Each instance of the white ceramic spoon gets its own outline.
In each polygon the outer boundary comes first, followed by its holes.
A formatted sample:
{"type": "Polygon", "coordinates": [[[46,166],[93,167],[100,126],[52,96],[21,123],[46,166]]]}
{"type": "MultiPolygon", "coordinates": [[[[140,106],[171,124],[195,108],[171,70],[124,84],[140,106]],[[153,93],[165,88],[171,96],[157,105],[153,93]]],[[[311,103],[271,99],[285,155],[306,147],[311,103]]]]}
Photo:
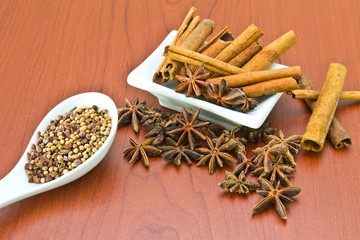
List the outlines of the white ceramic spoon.
{"type": "Polygon", "coordinates": [[[88,172],[98,164],[103,159],[113,142],[116,133],[118,117],[116,105],[114,103],[109,97],[100,93],[90,92],[73,96],[65,100],[52,109],[43,119],[35,131],[24,153],[19,161],[12,171],[0,181],[0,209],[15,202],[34,195],[56,188],[71,182],[79,178],[88,172]],[[62,115],[76,107],[90,107],[94,105],[97,105],[99,109],[107,109],[112,119],[112,126],[107,139],[94,155],[92,156],[79,166],[66,174],[52,181],[46,183],[38,184],[28,182],[28,178],[24,168],[26,162],[28,162],[27,157],[27,153],[30,149],[30,145],[37,142],[37,131],[43,132],[50,123],[51,120],[55,119],[58,115],[62,115]]]}

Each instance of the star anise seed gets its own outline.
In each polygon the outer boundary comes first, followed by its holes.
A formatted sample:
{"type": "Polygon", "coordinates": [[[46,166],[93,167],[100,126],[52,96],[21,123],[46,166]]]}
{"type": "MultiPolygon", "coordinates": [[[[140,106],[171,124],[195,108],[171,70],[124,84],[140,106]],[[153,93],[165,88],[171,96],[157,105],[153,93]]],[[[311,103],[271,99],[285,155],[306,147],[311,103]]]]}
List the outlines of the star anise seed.
{"type": "Polygon", "coordinates": [[[255,183],[250,181],[246,181],[246,179],[244,171],[242,171],[239,175],[239,177],[235,177],[237,176],[231,172],[225,171],[226,177],[226,181],[222,182],[218,184],[220,188],[225,189],[230,191],[231,193],[236,192],[243,194],[247,194],[251,192],[257,190],[255,189],[259,187],[259,185],[255,183]]]}
{"type": "Polygon", "coordinates": [[[129,163],[134,163],[139,159],[143,160],[142,161],[144,166],[148,167],[149,165],[149,161],[148,156],[158,156],[161,154],[161,150],[160,150],[154,146],[151,145],[153,139],[148,139],[143,142],[144,143],[139,143],[135,142],[131,137],[129,140],[131,145],[132,146],[126,149],[125,149],[123,153],[125,157],[129,159],[129,163]]]}
{"type": "Polygon", "coordinates": [[[182,76],[176,75],[175,78],[180,82],[181,82],[179,86],[174,91],[182,93],[187,92],[186,98],[187,97],[191,97],[195,95],[199,97],[202,93],[201,89],[206,88],[206,87],[208,83],[204,81],[208,78],[209,74],[210,73],[205,73],[204,65],[203,63],[193,72],[189,66],[189,65],[185,63],[186,75],[188,76],[182,76]]]}
{"type": "Polygon", "coordinates": [[[224,134],[222,134],[216,141],[216,142],[215,146],[209,137],[206,137],[206,142],[208,146],[208,148],[198,148],[194,150],[204,155],[199,161],[196,166],[199,166],[204,165],[208,163],[209,165],[209,173],[212,174],[215,170],[216,166],[216,162],[220,167],[223,167],[223,160],[234,163],[237,163],[237,160],[227,153],[236,147],[236,143],[233,139],[225,143],[224,140],[224,134]]]}
{"type": "Polygon", "coordinates": [[[207,125],[210,123],[208,122],[196,122],[198,116],[200,112],[200,108],[198,108],[194,114],[193,113],[191,121],[188,120],[189,118],[188,114],[184,108],[180,108],[182,109],[183,117],[185,121],[183,121],[178,118],[176,118],[177,121],[180,125],[180,127],[170,131],[168,131],[168,134],[174,134],[181,133],[181,134],[177,143],[177,145],[180,145],[184,140],[186,135],[188,136],[188,140],[190,147],[191,150],[195,149],[194,148],[194,144],[195,140],[193,134],[197,135],[199,137],[203,140],[205,139],[205,136],[198,130],[197,129],[207,125]]]}
{"type": "Polygon", "coordinates": [[[125,99],[125,103],[126,107],[124,108],[118,108],[118,118],[119,118],[118,122],[118,126],[121,127],[125,126],[131,123],[132,127],[135,132],[138,132],[140,127],[140,121],[144,116],[144,112],[148,110],[146,106],[146,102],[145,100],[140,102],[138,98],[134,101],[133,105],[126,97],[125,99]]]}
{"type": "Polygon", "coordinates": [[[185,161],[188,165],[192,165],[192,161],[196,161],[200,159],[203,155],[200,154],[192,150],[190,150],[189,146],[177,146],[176,142],[172,139],[170,138],[166,138],[167,146],[160,146],[159,148],[163,151],[162,158],[166,161],[173,161],[176,165],[180,165],[181,164],[181,160],[185,160],[185,161]]]}
{"type": "Polygon", "coordinates": [[[275,187],[267,180],[263,178],[259,178],[258,180],[260,184],[262,190],[257,190],[257,193],[264,198],[256,204],[252,211],[255,213],[259,213],[268,208],[271,203],[274,203],[277,211],[280,217],[285,220],[287,219],[287,215],[286,210],[284,204],[288,204],[292,202],[292,198],[300,193],[302,189],[295,187],[287,187],[280,189],[280,183],[279,181],[275,187]]]}

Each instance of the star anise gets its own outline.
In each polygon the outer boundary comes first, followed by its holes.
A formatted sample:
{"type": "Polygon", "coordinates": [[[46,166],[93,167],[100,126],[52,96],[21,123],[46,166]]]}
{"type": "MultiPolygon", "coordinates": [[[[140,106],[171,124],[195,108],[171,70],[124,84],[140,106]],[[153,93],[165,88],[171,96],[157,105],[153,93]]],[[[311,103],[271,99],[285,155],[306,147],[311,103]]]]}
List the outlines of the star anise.
{"type": "Polygon", "coordinates": [[[287,187],[280,189],[280,183],[279,181],[274,189],[273,185],[269,181],[263,178],[259,178],[258,180],[260,184],[262,190],[257,190],[257,193],[261,196],[265,198],[258,202],[252,210],[255,213],[259,213],[269,207],[270,203],[274,203],[276,209],[278,213],[281,218],[286,220],[287,218],[286,208],[285,208],[284,204],[288,204],[292,202],[292,198],[300,193],[302,189],[295,187],[287,187]]]}
{"type": "Polygon", "coordinates": [[[251,192],[257,190],[255,189],[259,187],[259,185],[255,183],[250,181],[246,181],[246,179],[244,171],[242,171],[239,175],[239,177],[235,177],[237,176],[231,172],[225,171],[226,177],[226,181],[222,182],[218,184],[220,188],[225,189],[230,191],[231,193],[236,192],[243,194],[247,194],[251,192]]]}
{"type": "Polygon", "coordinates": [[[158,156],[161,154],[161,150],[160,150],[154,146],[151,145],[153,139],[148,139],[143,142],[144,143],[139,143],[135,142],[131,137],[129,140],[131,145],[132,146],[126,149],[125,149],[123,153],[125,157],[129,159],[129,163],[135,163],[140,157],[142,161],[144,166],[148,167],[149,165],[149,161],[148,156],[158,156]]]}
{"type": "Polygon", "coordinates": [[[169,114],[167,113],[163,113],[159,107],[155,106],[152,107],[152,108],[145,112],[143,118],[142,116],[141,123],[145,126],[152,126],[157,125],[161,123],[166,122],[169,116],[169,114]]]}
{"type": "Polygon", "coordinates": [[[242,126],[235,126],[231,131],[227,130],[222,131],[225,135],[225,140],[226,142],[230,140],[230,139],[234,139],[236,142],[236,147],[234,150],[236,156],[240,159],[246,154],[245,144],[247,144],[247,140],[245,138],[237,137],[235,134],[235,132],[242,126]]]}
{"type": "Polygon", "coordinates": [[[204,165],[208,163],[209,165],[209,173],[212,174],[215,170],[216,166],[216,162],[220,167],[223,167],[223,160],[225,160],[233,163],[237,163],[237,160],[227,153],[236,147],[236,143],[233,139],[225,143],[224,134],[222,134],[216,141],[215,146],[209,137],[206,137],[206,142],[208,146],[208,148],[198,148],[194,150],[204,155],[199,161],[196,166],[199,166],[204,165]]]}
{"type": "Polygon", "coordinates": [[[195,95],[199,97],[202,93],[201,89],[206,87],[208,83],[204,81],[208,78],[209,74],[210,73],[205,73],[204,65],[203,63],[193,72],[189,66],[189,65],[185,63],[186,75],[188,76],[182,76],[176,75],[175,78],[180,82],[181,82],[179,86],[174,91],[182,93],[187,92],[186,98],[187,97],[191,97],[195,95]]]}
{"type": "Polygon", "coordinates": [[[266,143],[270,142],[271,140],[275,140],[277,144],[284,143],[285,143],[292,154],[297,154],[297,153],[301,146],[300,144],[302,137],[302,135],[293,135],[287,138],[286,138],[281,130],[279,130],[279,136],[273,135],[264,134],[263,139],[266,143]]]}
{"type": "Polygon", "coordinates": [[[192,160],[198,161],[203,155],[200,154],[190,149],[189,146],[177,146],[176,142],[172,139],[170,138],[166,138],[167,146],[160,146],[159,148],[163,151],[162,158],[166,161],[170,161],[172,160],[176,165],[180,165],[181,164],[181,160],[185,160],[185,161],[188,165],[192,165],[192,160]]]}
{"type": "Polygon", "coordinates": [[[144,112],[148,110],[146,106],[146,102],[145,100],[140,102],[138,98],[134,101],[133,105],[126,97],[125,99],[125,103],[126,107],[124,108],[118,108],[118,118],[119,118],[118,122],[118,126],[121,127],[125,126],[131,123],[132,127],[135,132],[138,132],[140,127],[140,121],[144,116],[144,112]]]}
{"type": "Polygon", "coordinates": [[[144,137],[147,138],[155,137],[153,142],[152,143],[153,146],[157,146],[161,144],[166,139],[164,138],[169,137],[176,141],[178,140],[178,136],[175,134],[169,134],[167,133],[168,129],[165,127],[163,123],[160,123],[155,126],[150,131],[146,133],[144,137]]]}
{"type": "Polygon", "coordinates": [[[271,128],[271,122],[266,122],[259,128],[258,129],[254,129],[247,127],[244,128],[244,136],[251,142],[255,143],[262,139],[265,134],[269,135],[273,135],[276,131],[276,128],[271,128]]]}
{"type": "Polygon", "coordinates": [[[240,112],[245,112],[256,107],[259,104],[255,100],[246,97],[245,93],[241,89],[235,88],[228,88],[226,81],[223,77],[219,84],[213,84],[209,83],[207,87],[206,97],[208,101],[224,106],[224,107],[233,109],[240,106],[240,112]]]}
{"type": "Polygon", "coordinates": [[[276,144],[275,141],[270,141],[268,144],[262,147],[259,147],[253,150],[256,156],[254,159],[254,162],[257,167],[264,166],[264,171],[269,172],[271,167],[272,161],[277,157],[283,154],[287,149],[285,145],[281,144],[276,144]]]}
{"type": "Polygon", "coordinates": [[[281,185],[286,186],[284,187],[290,186],[290,182],[287,176],[293,174],[296,170],[292,167],[286,164],[284,164],[283,160],[283,156],[279,156],[277,160],[271,164],[270,171],[266,172],[263,166],[258,168],[252,172],[254,176],[261,177],[266,179],[269,180],[272,185],[275,185],[279,180],[281,184],[281,185]]]}
{"type": "Polygon", "coordinates": [[[177,134],[182,132],[176,145],[180,145],[184,140],[186,135],[188,136],[188,140],[190,147],[191,150],[195,149],[194,148],[194,142],[195,140],[193,134],[195,134],[203,140],[205,139],[205,136],[199,131],[197,129],[209,124],[209,122],[196,122],[198,116],[200,112],[200,108],[198,108],[194,114],[193,113],[191,121],[188,120],[189,118],[188,114],[184,108],[181,108],[182,110],[184,121],[183,121],[178,118],[176,118],[177,121],[180,125],[180,127],[175,129],[168,132],[168,134],[177,134]]]}
{"type": "Polygon", "coordinates": [[[241,161],[234,169],[233,173],[236,175],[237,175],[242,172],[244,172],[246,175],[249,170],[255,169],[255,166],[252,161],[254,158],[254,157],[250,159],[246,157],[245,153],[239,152],[239,160],[241,161]]]}

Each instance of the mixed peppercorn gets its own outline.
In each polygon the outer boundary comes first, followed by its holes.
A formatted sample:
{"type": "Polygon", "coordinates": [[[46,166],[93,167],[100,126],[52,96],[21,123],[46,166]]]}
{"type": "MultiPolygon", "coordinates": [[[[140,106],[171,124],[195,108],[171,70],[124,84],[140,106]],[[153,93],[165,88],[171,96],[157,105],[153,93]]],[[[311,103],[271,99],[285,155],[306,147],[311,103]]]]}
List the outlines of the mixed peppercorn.
{"type": "Polygon", "coordinates": [[[29,182],[40,183],[48,182],[56,179],[74,169],[93,155],[103,144],[110,133],[111,127],[111,119],[106,110],[99,110],[96,105],[91,108],[83,107],[74,109],[64,115],[60,115],[50,122],[45,131],[37,133],[38,139],[36,143],[31,145],[31,149],[27,154],[28,161],[25,165],[25,170],[28,176],[29,182]]]}

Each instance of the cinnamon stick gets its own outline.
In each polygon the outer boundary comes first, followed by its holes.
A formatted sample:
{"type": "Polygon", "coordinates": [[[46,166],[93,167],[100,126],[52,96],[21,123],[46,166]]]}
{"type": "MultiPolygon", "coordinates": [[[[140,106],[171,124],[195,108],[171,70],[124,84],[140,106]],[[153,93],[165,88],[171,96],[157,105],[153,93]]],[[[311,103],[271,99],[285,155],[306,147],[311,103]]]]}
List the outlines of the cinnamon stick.
{"type": "Polygon", "coordinates": [[[181,46],[191,33],[197,26],[198,25],[200,21],[200,17],[199,16],[195,16],[192,20],[188,25],[188,26],[181,36],[180,37],[174,44],[178,46],[181,46]]]}
{"type": "Polygon", "coordinates": [[[240,53],[230,61],[228,63],[238,67],[242,67],[244,65],[260,51],[261,51],[262,47],[260,43],[258,42],[254,42],[254,43],[250,45],[250,46],[240,53]]]}
{"type": "MultiPolygon", "coordinates": [[[[176,44],[183,34],[184,32],[190,24],[193,18],[193,16],[197,9],[195,7],[191,7],[189,11],[185,17],[182,23],[179,28],[175,37],[172,42],[172,44],[176,44]]],[[[165,81],[162,80],[164,80],[162,75],[161,70],[164,66],[168,59],[166,58],[164,58],[156,71],[153,77],[153,81],[158,83],[161,84],[165,81]]]]}
{"type": "MultiPolygon", "coordinates": [[[[205,19],[193,30],[187,38],[182,44],[181,47],[185,49],[188,49],[194,51],[198,50],[198,49],[203,43],[206,38],[207,37],[211,34],[215,26],[215,24],[212,20],[208,19],[205,19]]],[[[161,71],[162,72],[162,76],[166,82],[169,79],[174,79],[175,76],[179,71],[183,63],[176,61],[174,61],[175,59],[171,60],[168,60],[164,65],[161,71]]]]}
{"type": "MultiPolygon", "coordinates": [[[[291,95],[292,93],[293,98],[300,99],[318,99],[320,92],[321,91],[311,90],[298,89],[290,92],[291,95]]],[[[360,91],[342,91],[340,94],[340,99],[353,100],[360,100],[360,91]]]]}
{"type": "Polygon", "coordinates": [[[247,63],[242,67],[245,71],[256,71],[265,70],[269,68],[279,57],[294,45],[297,43],[297,39],[295,34],[293,30],[291,30],[268,45],[264,48],[257,54],[247,63]]]}
{"type": "Polygon", "coordinates": [[[298,87],[297,83],[295,79],[291,77],[287,77],[287,78],[276,79],[258,83],[242,87],[242,89],[247,97],[252,97],[250,98],[266,95],[272,95],[279,92],[283,92],[290,91],[294,89],[297,89],[298,87]]]}
{"type": "Polygon", "coordinates": [[[217,59],[224,62],[228,62],[255,42],[264,34],[260,29],[253,24],[251,24],[251,25],[247,27],[245,31],[240,34],[236,39],[217,55],[216,58],[217,59]]]}
{"type": "Polygon", "coordinates": [[[226,27],[221,31],[211,40],[200,48],[199,48],[198,52],[207,56],[211,57],[215,57],[225,48],[230,44],[231,44],[234,39],[231,33],[229,32],[228,27],[226,27]]]}
{"type": "MultiPolygon", "coordinates": [[[[231,33],[229,32],[228,27],[225,27],[222,31],[217,34],[214,38],[207,43],[200,47],[197,52],[198,52],[207,56],[212,57],[216,57],[219,53],[220,52],[231,43],[234,39],[231,33]]],[[[182,66],[178,74],[179,75],[184,76],[185,74],[185,68],[186,67],[182,66]]],[[[195,66],[190,65],[190,69],[194,71],[195,70],[195,66]]]]}
{"type": "Polygon", "coordinates": [[[338,63],[331,63],[324,83],[321,92],[307,126],[301,142],[301,146],[306,150],[310,150],[318,152],[322,150],[325,139],[328,133],[331,122],[334,116],[335,111],[337,106],[344,82],[346,74],[346,67],[338,63]]]}
{"type": "Polygon", "coordinates": [[[285,68],[280,69],[268,70],[253,72],[247,72],[239,74],[226,76],[222,77],[214,78],[207,79],[206,81],[210,83],[219,84],[222,78],[224,78],[227,82],[228,87],[240,87],[248,85],[275,79],[290,77],[296,78],[296,79],[301,77],[301,69],[298,65],[293,67],[285,68]]]}
{"type": "MultiPolygon", "coordinates": [[[[353,143],[353,141],[346,131],[342,126],[338,120],[334,117],[330,125],[329,130],[327,137],[335,148],[335,149],[339,149],[344,147],[347,146],[351,146],[353,143]]],[[[307,76],[303,75],[299,80],[299,85],[300,89],[310,90],[314,90],[314,86],[310,80],[307,76]]],[[[304,99],[305,102],[311,110],[313,110],[316,104],[316,100],[304,99]]]]}
{"type": "Polygon", "coordinates": [[[245,71],[240,68],[236,67],[232,65],[193,51],[180,47],[172,45],[165,47],[165,50],[163,56],[183,63],[187,63],[192,65],[199,66],[203,63],[205,68],[210,71],[218,73],[225,75],[229,75],[233,74],[242,73],[245,71]]]}
{"type": "MultiPolygon", "coordinates": [[[[244,66],[247,62],[251,60],[262,48],[261,44],[257,41],[252,44],[247,48],[231,60],[228,63],[235,66],[240,67],[244,66]]],[[[221,77],[221,75],[217,73],[213,74],[209,77],[214,78],[221,77]]]]}

